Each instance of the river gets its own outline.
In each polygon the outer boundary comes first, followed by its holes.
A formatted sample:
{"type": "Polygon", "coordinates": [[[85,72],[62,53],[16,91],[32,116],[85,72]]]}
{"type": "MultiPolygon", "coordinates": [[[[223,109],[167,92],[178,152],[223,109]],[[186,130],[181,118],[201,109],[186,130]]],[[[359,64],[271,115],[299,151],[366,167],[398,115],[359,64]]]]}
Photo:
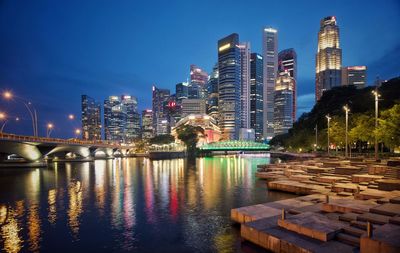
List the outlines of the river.
{"type": "Polygon", "coordinates": [[[46,169],[0,169],[0,246],[4,252],[171,252],[262,252],[262,250],[247,243],[241,243],[239,227],[231,225],[230,214],[232,208],[290,198],[294,195],[277,192],[267,192],[265,181],[255,179],[256,165],[270,163],[270,158],[244,157],[214,157],[212,158],[198,158],[195,162],[189,163],[183,159],[152,161],[145,158],[128,158],[109,160],[97,160],[92,163],[56,163],[46,169]]]}

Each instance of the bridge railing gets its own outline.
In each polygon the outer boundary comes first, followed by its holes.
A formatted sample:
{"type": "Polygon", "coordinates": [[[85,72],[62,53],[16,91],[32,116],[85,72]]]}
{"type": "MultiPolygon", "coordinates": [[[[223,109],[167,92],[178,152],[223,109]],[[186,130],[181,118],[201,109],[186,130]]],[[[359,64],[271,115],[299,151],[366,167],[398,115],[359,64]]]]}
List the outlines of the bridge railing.
{"type": "Polygon", "coordinates": [[[4,133],[0,133],[0,140],[20,141],[25,142],[29,142],[50,143],[80,145],[90,145],[106,147],[120,148],[124,148],[133,146],[135,145],[129,144],[124,144],[107,141],[99,140],[91,140],[69,139],[53,138],[41,137],[29,136],[19,135],[4,133]]]}

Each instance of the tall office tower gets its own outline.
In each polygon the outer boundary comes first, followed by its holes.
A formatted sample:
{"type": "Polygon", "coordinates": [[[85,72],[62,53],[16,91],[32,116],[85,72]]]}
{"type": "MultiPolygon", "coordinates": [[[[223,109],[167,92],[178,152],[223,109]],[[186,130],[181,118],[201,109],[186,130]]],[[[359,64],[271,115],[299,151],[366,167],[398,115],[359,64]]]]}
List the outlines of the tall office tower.
{"type": "Polygon", "coordinates": [[[207,95],[206,86],[208,80],[208,76],[207,72],[197,66],[192,64],[191,66],[190,64],[190,77],[189,94],[189,98],[193,98],[195,99],[197,98],[206,99],[206,93],[207,95]]]}
{"type": "Polygon", "coordinates": [[[152,92],[152,100],[153,122],[153,128],[155,132],[155,135],[168,134],[170,133],[169,115],[168,114],[167,106],[170,96],[170,90],[166,89],[160,89],[154,86],[153,85],[152,92]]]}
{"type": "Polygon", "coordinates": [[[219,78],[218,64],[214,64],[216,65],[214,66],[207,85],[207,114],[212,117],[216,120],[217,124],[219,120],[218,105],[218,76],[219,78]]]}
{"type": "Polygon", "coordinates": [[[275,82],[278,66],[278,54],[277,50],[278,46],[278,34],[276,29],[270,28],[265,28],[263,31],[263,65],[264,63],[263,72],[263,83],[264,87],[263,92],[263,101],[264,105],[263,110],[263,133],[264,139],[269,140],[274,136],[274,96],[275,82]]]}
{"type": "Polygon", "coordinates": [[[113,141],[124,142],[125,140],[125,131],[127,118],[127,114],[126,109],[121,102],[121,99],[117,96],[111,96],[106,100],[104,102],[104,123],[105,139],[113,141]]]}
{"type": "Polygon", "coordinates": [[[206,101],[203,99],[185,99],[183,100],[182,101],[182,117],[185,117],[191,114],[205,114],[206,112],[206,101]]]}
{"type": "Polygon", "coordinates": [[[176,101],[179,105],[183,99],[187,99],[188,97],[188,83],[186,82],[183,82],[176,84],[176,101]]]}
{"type": "Polygon", "coordinates": [[[290,76],[294,79],[293,96],[293,108],[292,113],[293,121],[294,123],[296,119],[297,105],[297,55],[294,49],[290,47],[290,49],[283,50],[279,52],[278,57],[278,74],[282,73],[283,72],[288,72],[290,76]]]}
{"type": "Polygon", "coordinates": [[[336,18],[333,16],[328,16],[320,21],[320,29],[318,35],[318,50],[316,56],[316,84],[315,97],[317,102],[320,99],[324,91],[329,90],[334,87],[341,85],[341,77],[342,55],[342,51],[339,46],[339,28],[337,25],[336,18]]]}
{"type": "Polygon", "coordinates": [[[218,41],[218,71],[219,69],[218,88],[219,93],[218,108],[220,117],[219,124],[221,132],[221,137],[223,140],[238,139],[240,123],[240,81],[241,77],[240,72],[240,51],[238,47],[239,41],[239,34],[234,33],[218,41]]]}
{"type": "Polygon", "coordinates": [[[81,116],[82,122],[82,138],[85,140],[101,140],[101,105],[92,98],[86,95],[82,95],[81,98],[82,118],[81,116]]]}
{"type": "Polygon", "coordinates": [[[288,72],[282,72],[277,79],[275,88],[274,101],[275,106],[274,111],[274,134],[277,135],[287,133],[289,129],[293,126],[293,119],[292,115],[293,105],[293,90],[295,83],[293,79],[288,72]]]}
{"type": "Polygon", "coordinates": [[[153,122],[153,114],[152,110],[148,109],[142,111],[142,138],[145,139],[149,139],[153,137],[154,137],[153,122]]]}
{"type": "Polygon", "coordinates": [[[122,105],[124,106],[126,111],[126,116],[125,137],[125,141],[128,142],[132,142],[136,139],[140,138],[140,116],[137,109],[138,103],[137,98],[132,96],[126,95],[122,95],[121,98],[122,105]]]}
{"type": "Polygon", "coordinates": [[[260,142],[263,138],[263,59],[261,55],[256,53],[252,53],[250,59],[250,128],[255,129],[255,140],[260,142]]]}
{"type": "Polygon", "coordinates": [[[241,77],[240,98],[240,128],[250,129],[250,42],[245,42],[238,45],[240,52],[240,67],[241,77]]]}
{"type": "Polygon", "coordinates": [[[366,75],[367,67],[365,66],[349,66],[347,67],[342,67],[341,72],[342,70],[342,86],[350,85],[354,85],[356,88],[361,89],[365,87],[366,85],[367,73],[366,75]]]}

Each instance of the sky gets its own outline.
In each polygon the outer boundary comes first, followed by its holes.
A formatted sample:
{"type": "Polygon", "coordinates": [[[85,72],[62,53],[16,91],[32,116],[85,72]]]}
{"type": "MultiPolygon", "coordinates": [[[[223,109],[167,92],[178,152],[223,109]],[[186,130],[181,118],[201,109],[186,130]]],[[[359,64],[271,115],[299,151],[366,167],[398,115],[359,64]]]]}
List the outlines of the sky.
{"type": "MultiPolygon", "coordinates": [[[[74,128],[80,128],[81,94],[87,94],[102,103],[110,95],[129,94],[138,97],[140,110],[151,107],[151,85],[175,90],[175,84],[188,79],[190,64],[195,64],[210,72],[217,59],[217,41],[234,32],[239,34],[241,42],[250,42],[252,52],[261,53],[262,29],[268,25],[278,29],[278,49],[295,48],[298,58],[298,115],[311,109],[314,103],[315,75],[315,58],[320,18],[331,15],[336,16],[340,31],[340,45],[343,57],[343,65],[367,65],[368,83],[372,83],[378,75],[382,79],[388,79],[400,75],[400,0],[364,1],[339,0],[335,1],[277,1],[263,0],[241,1],[227,0],[215,1],[165,0],[153,1],[88,1],[44,1],[40,0],[30,1],[0,0],[0,91],[10,90],[19,97],[32,102],[38,113],[40,134],[44,134],[47,122],[52,122],[55,126],[53,136],[68,138],[73,137],[74,128]],[[68,114],[77,115],[75,121],[68,120],[68,114]]],[[[0,103],[0,110],[11,116],[4,131],[19,134],[31,134],[30,116],[19,101],[2,101],[0,103]],[[21,121],[17,122],[11,117],[20,117],[21,121]]]]}

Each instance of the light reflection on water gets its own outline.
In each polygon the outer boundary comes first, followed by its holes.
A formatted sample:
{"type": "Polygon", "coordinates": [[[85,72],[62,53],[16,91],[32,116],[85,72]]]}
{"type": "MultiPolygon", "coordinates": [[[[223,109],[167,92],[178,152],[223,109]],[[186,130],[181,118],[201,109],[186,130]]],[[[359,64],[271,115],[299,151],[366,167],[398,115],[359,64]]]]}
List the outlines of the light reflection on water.
{"type": "Polygon", "coordinates": [[[292,197],[291,195],[267,192],[263,181],[258,181],[254,175],[257,164],[268,163],[270,158],[213,157],[197,159],[195,163],[189,163],[182,159],[151,161],[147,159],[135,158],[108,160],[98,160],[93,163],[77,163],[55,164],[52,168],[31,170],[13,169],[0,171],[0,246],[6,252],[33,251],[57,252],[88,251],[189,252],[256,252],[260,249],[241,246],[238,229],[232,226],[229,216],[231,208],[292,197]]]}

